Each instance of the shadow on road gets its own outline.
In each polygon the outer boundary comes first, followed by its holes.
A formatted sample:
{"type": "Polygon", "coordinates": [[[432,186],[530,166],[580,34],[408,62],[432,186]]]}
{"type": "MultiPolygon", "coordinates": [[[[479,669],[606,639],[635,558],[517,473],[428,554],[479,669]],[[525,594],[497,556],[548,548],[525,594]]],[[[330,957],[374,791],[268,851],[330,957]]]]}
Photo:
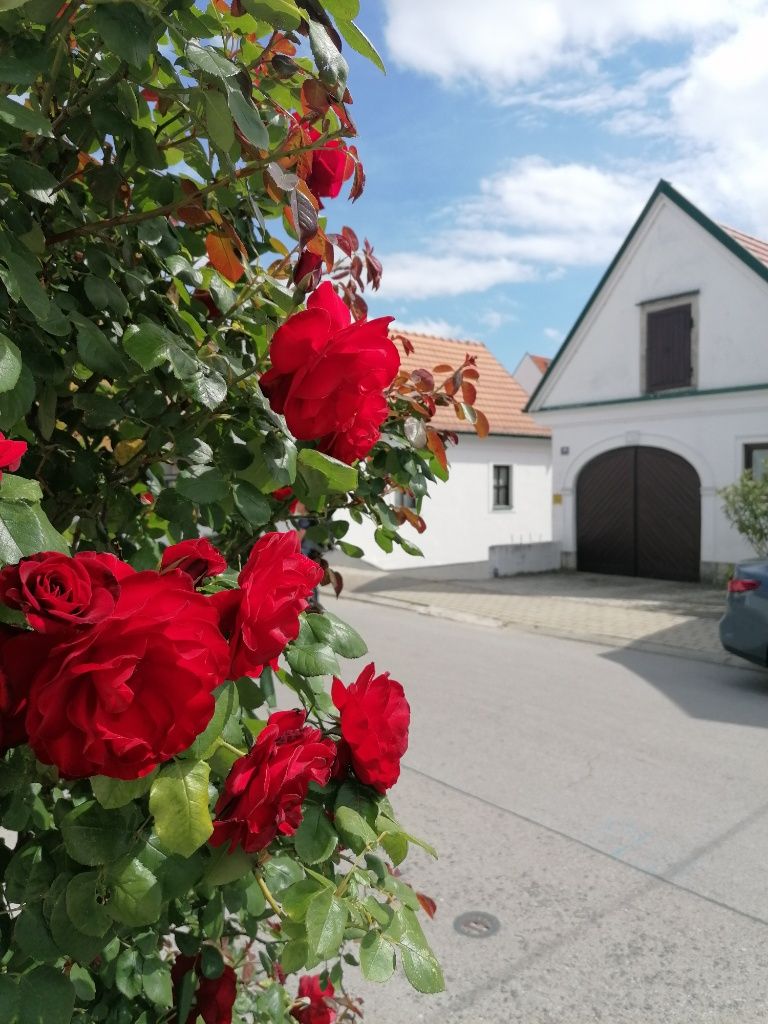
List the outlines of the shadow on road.
{"type": "MultiPolygon", "coordinates": [[[[675,672],[675,662],[668,656],[629,646],[606,653],[601,657],[623,666],[658,690],[693,718],[768,729],[768,670],[753,669],[745,662],[743,667],[718,664],[704,661],[696,662],[695,671],[675,672]]],[[[670,643],[670,636],[660,640],[658,634],[644,638],[643,644],[651,642],[670,643]]],[[[686,629],[685,625],[675,629],[686,629]]]]}

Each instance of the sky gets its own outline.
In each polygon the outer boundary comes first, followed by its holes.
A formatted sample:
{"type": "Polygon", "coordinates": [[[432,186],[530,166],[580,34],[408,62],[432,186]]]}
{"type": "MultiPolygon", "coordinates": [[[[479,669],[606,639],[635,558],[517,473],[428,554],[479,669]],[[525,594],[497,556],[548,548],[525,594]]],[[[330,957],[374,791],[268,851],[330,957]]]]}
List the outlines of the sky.
{"type": "Polygon", "coordinates": [[[398,326],[446,336],[482,340],[511,371],[525,352],[553,356],[658,181],[663,176],[712,218],[767,239],[768,235],[768,0],[362,0],[358,23],[382,53],[388,75],[348,52],[354,117],[367,178],[366,192],[353,206],[340,199],[327,203],[331,231],[346,223],[371,240],[385,267],[381,291],[369,296],[370,316],[395,315],[398,326]]]}

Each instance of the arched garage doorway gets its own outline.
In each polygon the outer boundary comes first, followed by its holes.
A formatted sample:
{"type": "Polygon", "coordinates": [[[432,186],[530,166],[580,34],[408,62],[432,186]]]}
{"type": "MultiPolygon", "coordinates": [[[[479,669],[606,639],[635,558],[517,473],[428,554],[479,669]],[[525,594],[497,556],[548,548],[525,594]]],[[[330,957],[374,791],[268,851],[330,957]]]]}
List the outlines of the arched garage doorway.
{"type": "Polygon", "coordinates": [[[680,456],[660,448],[639,446],[614,449],[597,456],[582,469],[577,481],[577,566],[580,571],[687,581],[699,580],[701,515],[699,478],[694,468],[680,456]]]}

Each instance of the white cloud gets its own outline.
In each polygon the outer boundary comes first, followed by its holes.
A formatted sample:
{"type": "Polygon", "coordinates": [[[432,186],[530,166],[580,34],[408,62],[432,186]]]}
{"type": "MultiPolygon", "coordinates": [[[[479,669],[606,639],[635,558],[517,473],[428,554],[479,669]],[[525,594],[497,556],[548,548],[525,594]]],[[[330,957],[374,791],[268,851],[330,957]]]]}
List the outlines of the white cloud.
{"type": "Polygon", "coordinates": [[[442,319],[425,318],[417,320],[396,320],[393,326],[393,330],[448,338],[458,338],[463,336],[464,332],[461,326],[442,319]]]}
{"type": "Polygon", "coordinates": [[[536,275],[535,269],[515,260],[503,257],[487,259],[481,248],[477,258],[460,255],[434,256],[429,253],[407,252],[384,254],[382,258],[385,268],[378,296],[389,299],[407,297],[411,299],[419,299],[482,292],[498,284],[518,283],[534,279],[536,275]]]}
{"type": "MultiPolygon", "coordinates": [[[[455,226],[432,238],[432,251],[383,254],[385,270],[381,291],[387,297],[418,299],[482,292],[498,284],[512,284],[552,277],[564,266],[601,264],[610,259],[656,181],[623,172],[612,173],[580,164],[553,164],[538,156],[515,161],[505,170],[480,182],[478,195],[458,202],[449,214],[455,226]],[[434,256],[435,251],[450,255],[434,256]]],[[[494,317],[486,326],[500,325],[501,321],[494,317]]]]}
{"type": "Polygon", "coordinates": [[[760,0],[552,0],[475,0],[470,13],[464,0],[385,0],[387,19],[385,34],[388,47],[396,63],[453,84],[482,83],[492,91],[536,80],[554,70],[589,71],[600,58],[638,40],[662,41],[704,34],[739,24],[751,12],[761,7],[760,0]]]}
{"type": "Polygon", "coordinates": [[[558,342],[562,341],[564,336],[563,331],[557,328],[548,327],[543,330],[544,337],[549,341],[558,342]]]}
{"type": "Polygon", "coordinates": [[[479,317],[479,322],[492,331],[497,330],[506,324],[516,321],[518,319],[515,314],[495,309],[490,309],[483,313],[479,317]]]}

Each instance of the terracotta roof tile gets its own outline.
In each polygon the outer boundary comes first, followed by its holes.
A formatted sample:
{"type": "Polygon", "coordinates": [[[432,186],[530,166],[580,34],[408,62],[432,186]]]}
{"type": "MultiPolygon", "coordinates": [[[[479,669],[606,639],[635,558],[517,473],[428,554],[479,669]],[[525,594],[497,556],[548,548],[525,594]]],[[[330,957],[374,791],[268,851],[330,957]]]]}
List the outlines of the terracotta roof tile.
{"type": "Polygon", "coordinates": [[[768,242],[764,241],[725,225],[721,225],[724,230],[740,245],[759,261],[768,267],[768,242]]]}
{"type": "Polygon", "coordinates": [[[551,358],[534,355],[530,355],[531,359],[543,375],[547,370],[551,362],[551,358]]]}
{"type": "MultiPolygon", "coordinates": [[[[528,396],[510,373],[501,365],[484,344],[476,341],[464,341],[394,330],[392,334],[406,336],[415,348],[410,356],[403,352],[402,345],[398,344],[403,368],[411,370],[419,368],[431,369],[437,365],[445,363],[458,368],[467,353],[475,357],[480,377],[476,383],[478,396],[476,406],[488,417],[491,434],[533,436],[542,437],[550,435],[550,431],[538,424],[523,410],[528,400],[528,396]]],[[[440,408],[432,422],[440,429],[449,429],[461,433],[475,433],[471,424],[458,419],[451,408],[440,408]]]]}

